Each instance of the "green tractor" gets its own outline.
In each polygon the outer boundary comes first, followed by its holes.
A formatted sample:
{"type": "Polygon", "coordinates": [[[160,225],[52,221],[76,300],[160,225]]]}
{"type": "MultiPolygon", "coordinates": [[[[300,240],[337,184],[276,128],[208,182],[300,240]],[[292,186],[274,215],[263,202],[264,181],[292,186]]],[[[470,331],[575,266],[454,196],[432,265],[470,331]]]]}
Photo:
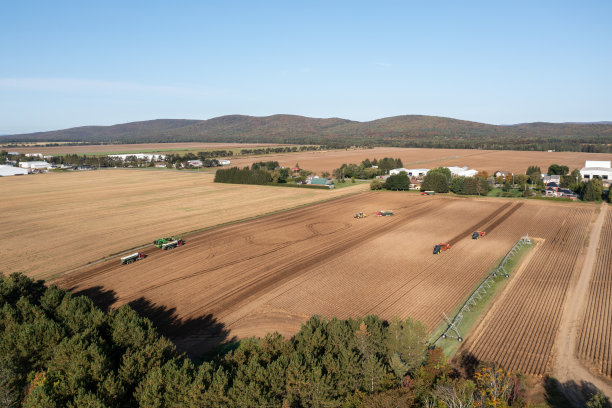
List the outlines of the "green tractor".
{"type": "Polygon", "coordinates": [[[166,238],[161,238],[154,241],[153,242],[154,245],[158,248],[162,248],[163,245],[181,238],[173,237],[164,237],[166,238]]]}

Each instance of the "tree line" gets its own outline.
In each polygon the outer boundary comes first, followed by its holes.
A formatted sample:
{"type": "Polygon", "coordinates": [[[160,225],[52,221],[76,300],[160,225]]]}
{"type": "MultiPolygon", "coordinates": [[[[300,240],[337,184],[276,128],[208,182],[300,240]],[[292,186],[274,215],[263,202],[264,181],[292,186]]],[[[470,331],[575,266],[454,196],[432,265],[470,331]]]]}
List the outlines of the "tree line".
{"type": "Polygon", "coordinates": [[[148,319],[141,317],[128,305],[105,312],[96,307],[90,299],[26,277],[19,273],[4,277],[0,275],[0,400],[5,407],[108,407],[131,406],[162,407],[397,407],[506,406],[525,407],[524,388],[521,378],[490,364],[479,363],[467,354],[456,364],[449,363],[440,349],[429,346],[426,326],[411,319],[385,321],[374,315],[346,320],[311,317],[292,338],[287,339],[276,333],[242,340],[236,349],[204,361],[193,361],[178,351],[170,341],[159,334],[148,319]]]}
{"type": "Polygon", "coordinates": [[[388,174],[389,171],[396,168],[402,168],[403,164],[401,158],[393,158],[388,157],[381,159],[375,159],[371,160],[367,158],[358,164],[353,163],[349,164],[344,163],[338,168],[333,170],[332,174],[335,179],[342,180],[346,178],[367,179],[371,179],[377,176],[388,174]]]}

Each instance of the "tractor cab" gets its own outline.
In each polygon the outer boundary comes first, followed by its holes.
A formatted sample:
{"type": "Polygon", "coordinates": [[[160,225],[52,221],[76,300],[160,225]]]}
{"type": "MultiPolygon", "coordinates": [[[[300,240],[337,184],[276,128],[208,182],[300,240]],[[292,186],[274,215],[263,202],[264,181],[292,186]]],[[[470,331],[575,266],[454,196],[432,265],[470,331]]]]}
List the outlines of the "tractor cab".
{"type": "Polygon", "coordinates": [[[441,250],[441,246],[439,245],[435,245],[433,250],[433,254],[435,255],[439,254],[441,250]]]}

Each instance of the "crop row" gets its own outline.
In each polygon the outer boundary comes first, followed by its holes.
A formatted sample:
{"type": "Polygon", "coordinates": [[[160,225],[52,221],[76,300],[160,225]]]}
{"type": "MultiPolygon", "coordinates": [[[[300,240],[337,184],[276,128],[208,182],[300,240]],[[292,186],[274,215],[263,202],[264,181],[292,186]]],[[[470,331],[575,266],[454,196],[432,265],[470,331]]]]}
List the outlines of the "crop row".
{"type": "Polygon", "coordinates": [[[544,374],[550,367],[553,346],[558,328],[569,283],[576,268],[576,263],[585,239],[587,226],[593,210],[585,209],[558,208],[553,214],[549,213],[540,214],[537,218],[532,214],[532,220],[523,219],[523,225],[527,225],[531,236],[541,238],[545,240],[521,273],[514,278],[507,290],[487,315],[485,322],[477,331],[468,349],[477,359],[497,362],[509,370],[535,374],[544,374]]]}
{"type": "Polygon", "coordinates": [[[606,216],[600,239],[594,273],[590,283],[586,309],[578,344],[578,357],[595,366],[598,371],[608,376],[612,376],[612,267],[612,212],[609,211],[606,216]]]}

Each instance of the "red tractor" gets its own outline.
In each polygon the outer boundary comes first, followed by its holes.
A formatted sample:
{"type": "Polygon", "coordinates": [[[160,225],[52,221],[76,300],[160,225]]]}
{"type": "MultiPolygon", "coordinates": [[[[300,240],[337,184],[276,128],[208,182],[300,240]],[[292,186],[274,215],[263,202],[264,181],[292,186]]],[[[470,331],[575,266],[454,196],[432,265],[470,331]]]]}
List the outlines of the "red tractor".
{"type": "Polygon", "coordinates": [[[450,244],[446,243],[440,243],[434,246],[433,254],[435,255],[438,255],[441,251],[445,251],[451,248],[450,244]]]}
{"type": "Polygon", "coordinates": [[[478,239],[485,236],[486,234],[486,232],[482,231],[474,231],[472,235],[472,239],[478,239]]]}

